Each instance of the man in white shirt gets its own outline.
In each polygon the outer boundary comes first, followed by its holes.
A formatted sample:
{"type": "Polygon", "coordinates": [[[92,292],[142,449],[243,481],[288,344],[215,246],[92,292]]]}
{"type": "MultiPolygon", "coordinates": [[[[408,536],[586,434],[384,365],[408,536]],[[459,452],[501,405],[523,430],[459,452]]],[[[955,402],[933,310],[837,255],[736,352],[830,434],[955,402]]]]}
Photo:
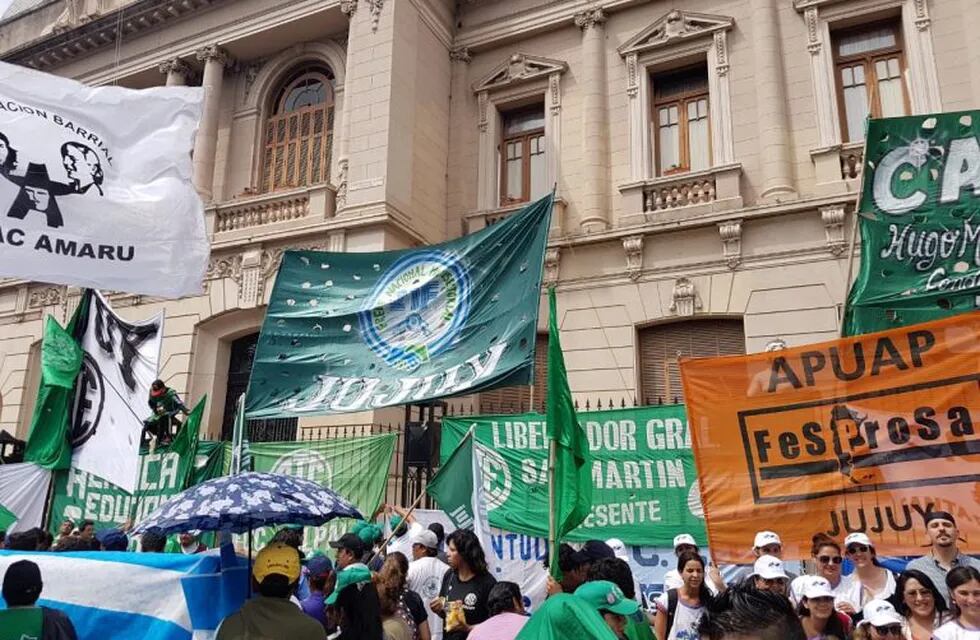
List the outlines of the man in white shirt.
{"type": "MultiPolygon", "coordinates": [[[[756,533],[754,540],[752,551],[755,557],[771,556],[782,560],[783,550],[781,540],[777,533],[770,531],[761,531],[756,533]]],[[[730,584],[736,584],[744,581],[749,578],[753,577],[753,565],[740,566],[727,582],[730,584]]],[[[790,580],[792,580],[799,576],[791,572],[785,572],[790,580]]]]}
{"type": "Polygon", "coordinates": [[[412,562],[410,562],[407,580],[408,588],[417,593],[421,597],[426,609],[431,636],[433,640],[440,640],[443,636],[443,620],[430,609],[429,602],[439,596],[444,575],[450,567],[437,558],[438,548],[438,538],[434,532],[427,530],[420,530],[411,541],[412,562]]]}
{"type": "MultiPolygon", "coordinates": [[[[675,536],[673,542],[675,557],[679,557],[682,553],[689,551],[699,553],[698,545],[692,535],[685,533],[675,536]]],[[[706,570],[705,584],[713,595],[717,595],[724,586],[720,573],[712,563],[706,570]]],[[[664,577],[664,592],[673,589],[678,589],[684,584],[679,573],[675,568],[668,571],[664,577]]]]}
{"type": "Polygon", "coordinates": [[[396,552],[402,552],[408,559],[412,559],[412,552],[413,540],[416,535],[425,529],[425,528],[403,509],[393,505],[391,508],[397,515],[393,515],[390,520],[391,529],[395,534],[386,547],[385,553],[390,554],[396,552]]]}

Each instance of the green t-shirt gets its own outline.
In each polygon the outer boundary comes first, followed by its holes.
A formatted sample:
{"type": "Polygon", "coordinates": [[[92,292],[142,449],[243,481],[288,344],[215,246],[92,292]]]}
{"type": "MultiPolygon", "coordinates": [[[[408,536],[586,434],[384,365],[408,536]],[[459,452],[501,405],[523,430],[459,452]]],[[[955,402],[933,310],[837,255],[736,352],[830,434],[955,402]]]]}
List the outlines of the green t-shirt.
{"type": "Polygon", "coordinates": [[[17,607],[0,610],[0,640],[38,640],[42,637],[43,621],[43,610],[39,607],[17,607]]]}
{"type": "Polygon", "coordinates": [[[568,640],[574,638],[587,638],[591,640],[617,640],[616,635],[612,632],[598,612],[583,600],[571,594],[560,593],[549,597],[542,606],[537,609],[516,637],[516,640],[568,640]]]}
{"type": "Polygon", "coordinates": [[[655,640],[655,634],[646,616],[641,610],[637,615],[641,617],[638,619],[631,617],[627,617],[627,623],[624,631],[626,636],[630,640],[655,640]]]}
{"type": "Polygon", "coordinates": [[[245,603],[239,611],[223,620],[217,632],[216,640],[274,640],[282,638],[292,640],[326,640],[326,633],[321,623],[306,614],[290,600],[258,596],[245,603]]]}

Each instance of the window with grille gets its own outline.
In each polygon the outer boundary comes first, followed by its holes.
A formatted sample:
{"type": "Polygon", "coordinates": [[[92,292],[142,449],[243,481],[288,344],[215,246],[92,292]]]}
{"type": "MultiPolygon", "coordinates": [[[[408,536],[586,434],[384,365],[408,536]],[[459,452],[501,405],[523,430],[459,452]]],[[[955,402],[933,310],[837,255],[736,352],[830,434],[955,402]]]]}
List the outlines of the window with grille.
{"type": "Polygon", "coordinates": [[[547,350],[548,338],[547,334],[537,334],[535,346],[535,359],[533,408],[531,408],[531,385],[526,385],[503,387],[479,393],[479,413],[500,413],[504,414],[521,413],[531,410],[537,410],[543,413],[547,389],[547,350]]]}
{"type": "Polygon", "coordinates": [[[745,341],[743,323],[738,319],[705,319],[650,326],[638,331],[641,399],[644,404],[684,402],[679,365],[680,357],[706,357],[745,354],[745,341]]]}
{"type": "Polygon", "coordinates": [[[327,68],[316,67],[301,70],[290,75],[275,96],[264,130],[262,182],[262,191],[268,192],[310,185],[328,181],[330,177],[330,164],[333,142],[334,104],[333,76],[327,68]]]}
{"type": "Polygon", "coordinates": [[[710,128],[707,69],[704,65],[655,75],[652,80],[654,96],[653,119],[655,137],[657,175],[663,176],[684,172],[710,169],[710,128]]]}
{"type": "Polygon", "coordinates": [[[866,117],[881,118],[907,115],[909,111],[908,95],[905,80],[905,63],[899,24],[895,23],[881,23],[833,33],[833,38],[837,88],[843,140],[853,142],[864,140],[864,122],[866,117]]]}
{"type": "Polygon", "coordinates": [[[503,207],[509,204],[529,201],[543,196],[548,192],[547,171],[545,159],[544,109],[543,103],[502,113],[502,137],[500,149],[501,162],[500,203],[503,207]]]}
{"type": "MultiPolygon", "coordinates": [[[[237,399],[246,391],[254,360],[259,333],[253,333],[232,341],[227,380],[226,397],[222,425],[222,439],[228,441],[232,440],[237,399]]],[[[246,436],[251,442],[296,440],[298,419],[293,418],[250,420],[246,422],[246,436]]]]}

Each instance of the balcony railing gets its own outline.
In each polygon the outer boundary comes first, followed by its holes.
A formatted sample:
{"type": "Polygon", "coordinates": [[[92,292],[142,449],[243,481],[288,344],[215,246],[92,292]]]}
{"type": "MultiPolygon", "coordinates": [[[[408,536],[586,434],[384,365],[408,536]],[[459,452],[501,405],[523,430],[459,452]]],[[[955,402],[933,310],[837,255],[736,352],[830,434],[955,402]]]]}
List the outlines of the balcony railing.
{"type": "Polygon", "coordinates": [[[652,212],[686,206],[711,202],[716,199],[716,190],[715,179],[713,175],[692,178],[688,175],[672,178],[665,178],[657,179],[655,183],[645,188],[643,192],[644,212],[652,212]]]}
{"type": "Polygon", "coordinates": [[[217,205],[215,209],[214,230],[218,233],[238,230],[253,227],[296,220],[307,217],[310,212],[310,198],[308,190],[268,194],[243,200],[217,205]]]}

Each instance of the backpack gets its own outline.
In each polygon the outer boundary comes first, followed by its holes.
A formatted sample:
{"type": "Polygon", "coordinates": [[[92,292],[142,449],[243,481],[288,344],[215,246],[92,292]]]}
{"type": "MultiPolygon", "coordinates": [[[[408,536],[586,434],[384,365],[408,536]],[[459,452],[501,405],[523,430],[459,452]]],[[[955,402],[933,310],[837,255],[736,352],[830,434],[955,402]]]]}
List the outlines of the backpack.
{"type": "MultiPolygon", "coordinates": [[[[670,636],[678,603],[678,589],[670,589],[667,593],[667,618],[665,632],[665,637],[661,640],[667,640],[670,636]]],[[[701,602],[702,607],[709,606],[713,599],[706,589],[702,589],[701,602]]]]}

